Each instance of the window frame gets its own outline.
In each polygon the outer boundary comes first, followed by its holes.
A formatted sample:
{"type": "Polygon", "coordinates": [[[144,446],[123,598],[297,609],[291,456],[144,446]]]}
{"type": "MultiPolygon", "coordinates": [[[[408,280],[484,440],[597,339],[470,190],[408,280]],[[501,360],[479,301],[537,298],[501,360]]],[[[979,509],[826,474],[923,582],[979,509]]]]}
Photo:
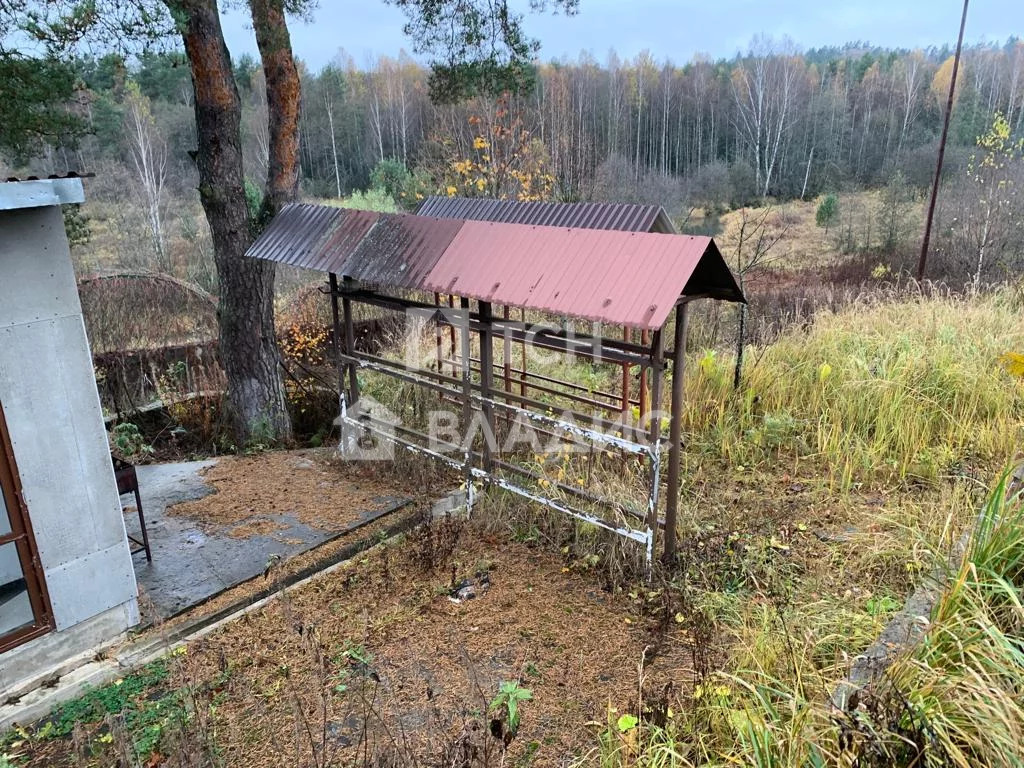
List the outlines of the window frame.
{"type": "Polygon", "coordinates": [[[0,535],[0,546],[15,543],[33,614],[33,624],[0,636],[0,654],[55,629],[50,601],[34,535],[24,498],[19,474],[2,404],[0,402],[0,492],[3,496],[11,529],[10,533],[0,535]]]}

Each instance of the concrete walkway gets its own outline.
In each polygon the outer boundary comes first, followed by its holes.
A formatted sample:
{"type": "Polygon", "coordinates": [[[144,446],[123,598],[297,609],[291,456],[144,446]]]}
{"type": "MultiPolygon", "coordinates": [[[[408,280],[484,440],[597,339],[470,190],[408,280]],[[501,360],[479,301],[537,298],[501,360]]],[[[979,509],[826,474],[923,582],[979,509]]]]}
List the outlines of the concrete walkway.
{"type": "MultiPolygon", "coordinates": [[[[139,466],[137,472],[153,558],[148,564],[143,551],[133,555],[145,624],[159,617],[166,619],[202,602],[231,587],[260,575],[274,555],[286,559],[342,535],[347,531],[323,530],[309,526],[288,515],[264,514],[239,522],[235,527],[245,525],[252,519],[270,519],[282,527],[270,535],[230,536],[231,528],[220,532],[205,530],[191,517],[167,515],[167,508],[182,502],[199,499],[214,492],[214,488],[202,479],[200,471],[216,463],[216,460],[139,466]]],[[[382,508],[362,512],[353,528],[384,515],[405,504],[407,500],[394,497],[381,497],[382,508]]],[[[128,533],[140,540],[138,516],[129,511],[124,515],[128,533]]],[[[134,505],[133,496],[125,495],[121,503],[134,505]]]]}

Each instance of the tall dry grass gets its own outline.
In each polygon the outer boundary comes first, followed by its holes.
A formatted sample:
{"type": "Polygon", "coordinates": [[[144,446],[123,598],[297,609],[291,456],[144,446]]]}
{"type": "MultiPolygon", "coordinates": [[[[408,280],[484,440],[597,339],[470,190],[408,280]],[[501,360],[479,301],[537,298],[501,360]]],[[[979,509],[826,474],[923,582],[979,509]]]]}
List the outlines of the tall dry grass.
{"type": "Polygon", "coordinates": [[[752,464],[787,452],[818,463],[845,487],[857,479],[909,477],[930,480],[980,464],[1004,463],[1021,445],[1024,388],[1000,367],[999,358],[1008,351],[1024,349],[1024,313],[1018,296],[1008,290],[980,297],[922,296],[889,302],[865,299],[839,312],[820,314],[809,328],[793,328],[772,345],[750,350],[740,393],[732,390],[732,358],[709,351],[689,367],[686,427],[694,445],[738,464],[752,464]]]}
{"type": "Polygon", "coordinates": [[[767,618],[773,609],[762,604],[760,630],[750,616],[737,618],[750,633],[728,668],[700,684],[667,722],[645,717],[624,724],[611,718],[596,737],[597,746],[576,765],[609,768],[714,765],[743,765],[761,768],[803,768],[807,766],[991,767],[1018,768],[1024,764],[1024,504],[1020,492],[1010,493],[1004,477],[985,502],[966,553],[928,618],[920,642],[906,648],[880,680],[862,691],[849,713],[836,710],[830,702],[830,676],[815,658],[829,625],[841,620],[827,603],[801,607],[802,615],[785,624],[767,618]]]}

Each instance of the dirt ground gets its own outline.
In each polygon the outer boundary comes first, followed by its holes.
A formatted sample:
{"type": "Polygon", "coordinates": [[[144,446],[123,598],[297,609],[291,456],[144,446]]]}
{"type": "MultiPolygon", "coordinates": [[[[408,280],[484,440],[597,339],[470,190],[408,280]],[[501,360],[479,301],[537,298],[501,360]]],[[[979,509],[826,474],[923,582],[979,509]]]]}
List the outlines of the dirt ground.
{"type": "Polygon", "coordinates": [[[568,567],[562,558],[516,543],[441,524],[432,532],[417,532],[287,596],[194,644],[188,651],[188,674],[203,680],[230,669],[218,715],[218,731],[231,746],[232,764],[254,766],[299,765],[306,754],[337,751],[340,765],[356,757],[360,746],[382,755],[402,755],[406,764],[455,749],[501,750],[490,733],[489,706],[503,680],[516,681],[533,696],[522,704],[522,724],[509,746],[509,765],[530,754],[533,766],[558,765],[593,743],[589,723],[607,721],[609,704],[625,711],[636,710],[642,659],[645,687],[651,692],[677,691],[690,687],[688,643],[681,630],[644,616],[633,597],[604,593],[591,576],[568,567]],[[479,595],[459,604],[449,594],[466,578],[476,582],[479,595]],[[479,586],[486,572],[490,587],[479,586]]]}
{"type": "MultiPolygon", "coordinates": [[[[291,591],[172,655],[170,676],[155,689],[137,694],[143,706],[169,691],[197,690],[189,738],[213,740],[222,765],[258,768],[287,765],[500,765],[561,766],[593,747],[595,729],[620,713],[638,712],[642,681],[645,705],[661,712],[691,687],[690,644],[683,628],[652,611],[646,593],[606,593],[592,571],[556,552],[493,535],[461,522],[441,521],[366,552],[361,558],[291,591]],[[493,700],[505,680],[530,693],[520,704],[521,725],[508,737],[507,718],[493,700]],[[468,579],[476,596],[457,603],[451,594],[468,579]]],[[[89,765],[112,765],[121,736],[109,737],[109,724],[98,722],[77,730],[75,737],[31,741],[28,765],[75,765],[75,745],[88,745],[89,765]]],[[[146,765],[184,765],[183,754],[195,746],[165,741],[146,765]]]]}
{"type": "MultiPolygon", "coordinates": [[[[410,503],[376,521],[358,527],[298,555],[289,557],[274,565],[274,578],[282,582],[314,565],[329,563],[355,546],[369,547],[410,518],[420,519],[433,500],[447,487],[444,482],[415,486],[401,481],[403,476],[373,463],[347,463],[336,460],[333,449],[302,449],[223,458],[202,474],[216,492],[198,500],[181,503],[167,509],[170,515],[187,517],[234,538],[277,534],[284,526],[269,515],[281,513],[320,530],[341,531],[352,528],[368,513],[390,507],[399,499],[411,499],[410,503]]],[[[166,632],[259,596],[270,584],[266,576],[246,581],[179,615],[146,628],[138,637],[166,632]]]]}
{"type": "Polygon", "coordinates": [[[331,461],[331,451],[302,450],[269,452],[248,456],[227,456],[203,472],[203,478],[217,489],[215,493],[198,500],[178,504],[169,510],[170,514],[192,517],[206,525],[229,528],[233,537],[273,532],[273,521],[259,516],[278,514],[287,515],[316,528],[342,531],[356,521],[357,511],[381,508],[388,505],[381,498],[406,496],[411,491],[369,465],[346,464],[331,461]]]}

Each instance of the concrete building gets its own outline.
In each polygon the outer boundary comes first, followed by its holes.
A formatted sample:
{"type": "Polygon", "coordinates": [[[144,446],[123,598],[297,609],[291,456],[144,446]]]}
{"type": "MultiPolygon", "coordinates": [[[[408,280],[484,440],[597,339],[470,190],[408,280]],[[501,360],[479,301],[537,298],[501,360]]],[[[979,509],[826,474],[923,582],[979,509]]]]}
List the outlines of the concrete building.
{"type": "Polygon", "coordinates": [[[0,488],[0,694],[20,689],[71,660],[117,638],[138,621],[137,587],[98,394],[60,205],[84,201],[82,182],[78,177],[46,180],[0,182],[0,488]]]}

